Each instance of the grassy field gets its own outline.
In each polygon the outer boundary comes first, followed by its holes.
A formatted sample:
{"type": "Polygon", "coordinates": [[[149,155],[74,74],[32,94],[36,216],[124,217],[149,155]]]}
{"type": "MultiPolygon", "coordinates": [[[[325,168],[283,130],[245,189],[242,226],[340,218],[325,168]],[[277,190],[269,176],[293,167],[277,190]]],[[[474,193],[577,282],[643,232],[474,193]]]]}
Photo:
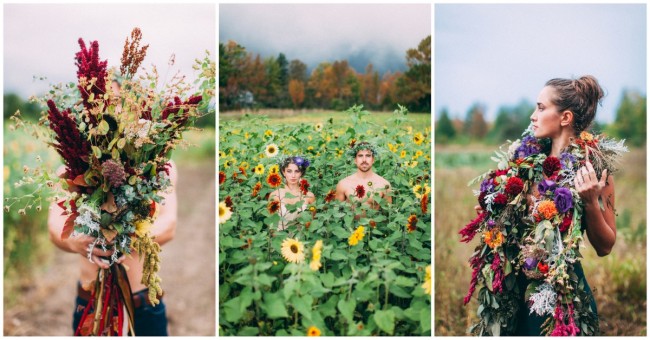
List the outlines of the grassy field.
{"type": "MultiPolygon", "coordinates": [[[[583,265],[587,279],[594,293],[600,317],[600,324],[603,335],[613,336],[622,335],[646,335],[646,224],[646,149],[633,149],[623,159],[622,170],[615,175],[617,218],[617,242],[611,254],[606,257],[598,257],[589,243],[582,252],[584,256],[583,265]]],[[[490,158],[495,147],[479,145],[451,146],[436,146],[435,153],[435,310],[435,335],[465,335],[468,327],[476,321],[476,299],[472,300],[467,306],[463,306],[462,301],[468,290],[471,272],[467,261],[478,241],[478,237],[470,244],[459,243],[458,231],[476,215],[472,207],[477,203],[471,191],[478,188],[466,186],[470,180],[494,166],[490,158]]]]}
{"type": "MultiPolygon", "coordinates": [[[[314,124],[320,122],[324,122],[331,118],[344,123],[350,122],[350,117],[348,113],[340,111],[306,110],[290,110],[264,109],[250,114],[265,116],[269,117],[269,123],[273,125],[285,124],[304,123],[314,124]]],[[[427,113],[409,113],[408,118],[413,122],[413,128],[419,131],[423,131],[431,126],[431,115],[427,113]]],[[[387,119],[391,118],[392,112],[376,112],[372,111],[368,120],[377,124],[384,125],[387,119]]],[[[234,120],[240,120],[244,113],[239,112],[221,112],[219,118],[221,121],[234,120]]]]}

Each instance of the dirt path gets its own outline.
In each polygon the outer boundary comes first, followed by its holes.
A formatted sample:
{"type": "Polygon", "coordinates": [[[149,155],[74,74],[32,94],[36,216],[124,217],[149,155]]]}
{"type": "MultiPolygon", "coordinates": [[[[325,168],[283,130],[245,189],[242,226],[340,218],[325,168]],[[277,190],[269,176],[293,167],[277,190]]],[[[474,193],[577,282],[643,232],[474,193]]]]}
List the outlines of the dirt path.
{"type": "MultiPolygon", "coordinates": [[[[179,164],[179,178],[177,191],[179,196],[179,219],[174,240],[164,246],[161,256],[163,262],[160,274],[162,278],[171,335],[207,336],[215,335],[215,275],[216,261],[215,234],[215,173],[214,160],[199,164],[187,165],[179,164]]],[[[78,276],[78,256],[53,249],[52,256],[57,259],[33,276],[39,279],[25,286],[19,303],[12,307],[4,310],[4,336],[37,335],[70,335],[76,283],[78,276]]]]}

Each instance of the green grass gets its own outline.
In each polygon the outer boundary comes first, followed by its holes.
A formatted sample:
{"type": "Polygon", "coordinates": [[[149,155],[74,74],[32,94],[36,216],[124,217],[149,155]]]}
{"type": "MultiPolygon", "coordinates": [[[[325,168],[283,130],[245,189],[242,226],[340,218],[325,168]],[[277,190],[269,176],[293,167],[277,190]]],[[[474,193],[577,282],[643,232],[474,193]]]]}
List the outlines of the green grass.
{"type": "MultiPolygon", "coordinates": [[[[581,251],[584,256],[583,265],[587,279],[595,295],[599,313],[601,330],[606,336],[623,335],[642,335],[646,334],[646,183],[646,149],[632,149],[623,159],[620,172],[615,175],[617,219],[617,242],[611,254],[606,257],[598,257],[593,248],[587,243],[586,248],[581,251]]],[[[467,329],[476,319],[476,298],[465,307],[462,301],[468,290],[471,272],[467,261],[479,239],[468,244],[460,243],[458,231],[477,215],[473,209],[476,200],[471,191],[479,186],[467,187],[470,180],[495,166],[489,159],[495,148],[480,145],[452,146],[436,146],[435,197],[435,329],[435,335],[465,335],[467,329]]]]}
{"type": "MultiPolygon", "coordinates": [[[[269,117],[269,124],[273,125],[306,123],[311,124],[315,124],[319,122],[325,123],[328,119],[332,119],[336,122],[343,124],[347,124],[351,122],[349,113],[338,111],[304,111],[282,110],[260,110],[252,115],[261,115],[269,117]]],[[[424,131],[431,126],[431,115],[427,113],[409,113],[407,116],[412,123],[413,129],[417,131],[424,131]]],[[[371,111],[371,114],[367,117],[367,121],[381,125],[385,125],[387,121],[394,114],[391,112],[377,112],[371,111]]],[[[226,113],[221,113],[219,117],[220,121],[237,120],[241,120],[243,113],[228,112],[226,113]]]]}

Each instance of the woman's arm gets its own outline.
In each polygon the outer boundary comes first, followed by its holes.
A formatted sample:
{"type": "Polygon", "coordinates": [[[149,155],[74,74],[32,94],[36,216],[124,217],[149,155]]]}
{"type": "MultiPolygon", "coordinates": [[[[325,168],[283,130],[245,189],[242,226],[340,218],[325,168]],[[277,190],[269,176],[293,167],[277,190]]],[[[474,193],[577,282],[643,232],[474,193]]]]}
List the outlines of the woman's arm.
{"type": "Polygon", "coordinates": [[[587,162],[585,167],[580,169],[576,178],[576,188],[584,203],[584,207],[583,222],[585,223],[589,240],[599,256],[606,256],[611,252],[616,240],[616,232],[614,182],[613,177],[607,175],[607,170],[604,170],[600,181],[597,180],[595,172],[590,162],[587,162]],[[604,210],[600,210],[599,200],[599,196],[603,203],[604,210]]]}

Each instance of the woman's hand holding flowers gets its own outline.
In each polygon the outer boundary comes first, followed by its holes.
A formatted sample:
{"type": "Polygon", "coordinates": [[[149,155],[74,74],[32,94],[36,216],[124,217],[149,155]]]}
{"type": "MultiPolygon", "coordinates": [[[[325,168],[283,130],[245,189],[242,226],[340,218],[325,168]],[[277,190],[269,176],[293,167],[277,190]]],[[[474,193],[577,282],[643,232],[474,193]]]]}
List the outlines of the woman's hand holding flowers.
{"type": "Polygon", "coordinates": [[[589,159],[589,149],[586,147],[586,164],[578,170],[574,181],[575,187],[583,201],[586,205],[598,204],[598,199],[600,196],[603,189],[606,185],[607,173],[607,169],[603,170],[600,181],[597,179],[595,171],[589,159]]]}

